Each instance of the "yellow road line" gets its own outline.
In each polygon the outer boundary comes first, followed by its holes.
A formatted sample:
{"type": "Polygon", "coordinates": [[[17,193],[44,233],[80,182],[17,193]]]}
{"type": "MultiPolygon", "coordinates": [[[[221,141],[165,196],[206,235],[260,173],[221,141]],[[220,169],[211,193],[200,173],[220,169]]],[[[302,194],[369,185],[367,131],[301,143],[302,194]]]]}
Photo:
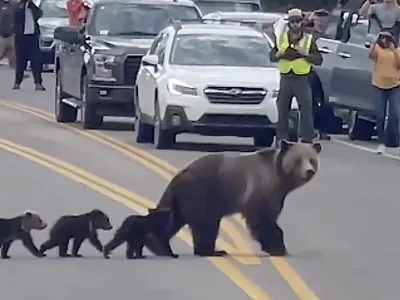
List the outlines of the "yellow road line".
{"type": "MultiPolygon", "coordinates": [[[[81,135],[110,147],[130,158],[140,163],[150,170],[161,176],[169,182],[178,171],[178,169],[156,157],[153,156],[142,150],[138,149],[134,151],[109,140],[109,137],[98,132],[92,131],[85,131],[70,125],[59,123],[58,124],[81,135]]],[[[221,238],[217,239],[217,246],[224,249],[236,259],[240,263],[247,265],[261,265],[261,260],[256,255],[245,238],[235,226],[231,222],[225,219],[221,223],[221,229],[230,237],[233,242],[233,245],[221,238]],[[245,256],[234,256],[238,253],[243,254],[250,254],[245,256]]],[[[54,118],[50,113],[34,108],[20,104],[8,103],[4,101],[0,101],[2,105],[22,111],[54,123],[54,118]]]]}
{"type": "MultiPolygon", "coordinates": [[[[100,142],[116,150],[137,161],[163,177],[167,178],[178,171],[176,167],[149,153],[143,150],[128,144],[122,141],[100,132],[94,131],[89,132],[77,129],[72,126],[59,123],[58,124],[71,128],[79,134],[100,142]]],[[[303,281],[301,277],[289,264],[285,258],[277,257],[271,257],[270,260],[274,266],[292,289],[297,296],[302,300],[320,300],[308,285],[303,281]]],[[[49,121],[54,122],[53,115],[45,111],[32,107],[20,104],[11,103],[4,101],[0,101],[0,104],[19,110],[23,111],[49,121]]],[[[233,224],[228,221],[231,225],[227,225],[224,219],[225,226],[221,229],[225,231],[235,229],[227,233],[234,242],[244,241],[244,238],[234,226],[233,224]]],[[[244,252],[249,247],[247,243],[243,244],[235,244],[237,249],[244,252]]],[[[233,246],[227,243],[222,242],[224,246],[220,242],[218,246],[223,246],[229,253],[233,246]]],[[[258,264],[249,255],[250,261],[245,261],[245,264],[258,264]]],[[[245,227],[244,221],[240,218],[236,216],[236,220],[245,227]]],[[[252,250],[245,252],[253,254],[252,250]]],[[[256,256],[255,258],[259,260],[256,256]]]]}
{"type": "MultiPolygon", "coordinates": [[[[75,166],[59,159],[40,152],[28,147],[23,146],[7,140],[0,138],[0,148],[9,152],[25,158],[52,170],[86,186],[143,214],[146,213],[146,208],[153,207],[153,202],[130,191],[75,166]]],[[[257,300],[271,300],[271,298],[255,283],[249,278],[241,272],[226,258],[208,258],[213,264],[229,278],[252,299],[257,300]]],[[[191,236],[185,229],[179,232],[178,237],[184,241],[192,247],[191,236]]]]}

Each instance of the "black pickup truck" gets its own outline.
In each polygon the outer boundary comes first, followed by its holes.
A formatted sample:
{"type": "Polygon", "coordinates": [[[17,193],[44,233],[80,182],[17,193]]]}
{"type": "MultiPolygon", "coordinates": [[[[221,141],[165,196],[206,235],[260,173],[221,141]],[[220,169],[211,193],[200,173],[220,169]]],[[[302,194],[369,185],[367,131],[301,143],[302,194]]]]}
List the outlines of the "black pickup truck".
{"type": "Polygon", "coordinates": [[[76,122],[78,109],[81,109],[80,121],[84,129],[96,129],[101,128],[103,121],[103,116],[118,116],[135,117],[135,109],[133,104],[134,86],[135,81],[142,57],[147,51],[157,33],[174,20],[201,20],[202,16],[200,12],[193,2],[186,0],[175,0],[171,1],[159,0],[101,0],[95,2],[89,14],[87,22],[84,28],[80,30],[72,27],[58,27],[53,34],[56,41],[55,67],[56,73],[55,102],[55,114],[58,122],[76,122]]]}

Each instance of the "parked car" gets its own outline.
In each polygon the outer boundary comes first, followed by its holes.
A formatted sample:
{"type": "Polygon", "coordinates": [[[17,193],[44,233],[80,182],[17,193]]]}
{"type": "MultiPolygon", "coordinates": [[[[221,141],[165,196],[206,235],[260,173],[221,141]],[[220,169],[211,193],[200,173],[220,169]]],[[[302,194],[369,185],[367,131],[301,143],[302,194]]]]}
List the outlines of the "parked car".
{"type": "MultiPolygon", "coordinates": [[[[161,31],[144,57],[136,80],[135,105],[137,109],[138,122],[137,143],[154,143],[156,148],[167,148],[173,146],[177,133],[193,133],[216,136],[229,135],[254,138],[254,144],[260,146],[271,146],[274,140],[278,116],[276,103],[279,86],[280,75],[276,65],[269,61],[269,53],[273,42],[260,31],[250,27],[227,24],[203,23],[205,24],[176,24],[161,31]]],[[[297,121],[298,111],[297,102],[293,100],[292,107],[293,117],[292,132],[297,132],[297,121]]]]}
{"type": "Polygon", "coordinates": [[[43,71],[53,71],[54,64],[55,60],[55,48],[54,31],[57,27],[69,25],[68,19],[67,4],[67,0],[43,0],[39,3],[39,7],[43,10],[43,15],[41,19],[39,19],[39,24],[41,33],[39,41],[39,44],[41,51],[43,63],[43,71]]]}
{"type": "Polygon", "coordinates": [[[262,11],[262,6],[260,0],[194,0],[195,4],[199,7],[203,15],[213,12],[218,11],[228,12],[226,11],[236,11],[249,12],[262,11]]]}
{"type": "Polygon", "coordinates": [[[55,111],[57,122],[74,122],[77,117],[78,108],[81,108],[81,123],[83,128],[101,128],[104,116],[120,116],[135,117],[133,102],[134,85],[142,57],[146,52],[157,34],[173,20],[180,19],[201,21],[202,16],[195,4],[188,0],[171,1],[157,0],[112,0],[95,2],[89,16],[83,33],[77,29],[66,27],[57,28],[54,35],[57,40],[56,49],[56,78],[55,111]]]}

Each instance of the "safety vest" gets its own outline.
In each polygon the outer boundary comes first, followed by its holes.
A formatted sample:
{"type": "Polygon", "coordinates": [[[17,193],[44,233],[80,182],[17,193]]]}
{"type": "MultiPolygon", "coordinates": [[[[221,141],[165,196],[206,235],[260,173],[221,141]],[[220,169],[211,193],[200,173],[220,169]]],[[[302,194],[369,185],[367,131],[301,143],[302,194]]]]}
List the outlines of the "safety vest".
{"type": "MultiPolygon", "coordinates": [[[[282,74],[287,74],[292,70],[295,74],[300,75],[305,75],[310,73],[312,65],[308,61],[303,58],[299,58],[292,61],[287,60],[283,59],[279,59],[278,66],[279,69],[282,74]]],[[[308,53],[310,51],[312,39],[312,34],[304,34],[302,38],[299,42],[298,45],[302,48],[308,53]]],[[[288,32],[285,32],[280,39],[278,46],[278,50],[283,51],[283,52],[290,46],[289,41],[289,37],[288,32]]]]}

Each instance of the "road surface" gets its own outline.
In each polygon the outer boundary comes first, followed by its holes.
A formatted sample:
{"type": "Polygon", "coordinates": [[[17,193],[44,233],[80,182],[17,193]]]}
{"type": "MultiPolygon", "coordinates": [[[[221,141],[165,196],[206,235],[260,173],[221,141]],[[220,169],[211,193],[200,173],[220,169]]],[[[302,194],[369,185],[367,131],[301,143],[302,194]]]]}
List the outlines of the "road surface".
{"type": "MultiPolygon", "coordinates": [[[[250,240],[240,218],[231,218],[223,224],[219,244],[234,255],[225,259],[211,259],[193,258],[189,237],[186,231],[172,241],[173,249],[182,256],[177,260],[153,258],[141,261],[128,261],[124,259],[124,247],[117,249],[108,262],[87,243],[82,249],[83,259],[58,259],[55,250],[49,252],[47,258],[35,259],[17,242],[11,249],[12,260],[1,261],[0,286],[4,299],[23,300],[27,298],[34,300],[93,299],[128,299],[232,299],[283,300],[300,299],[355,300],[398,299],[399,289],[398,283],[400,262],[397,257],[400,245],[398,236],[400,203],[398,199],[399,191],[400,163],[395,157],[381,157],[367,151],[373,146],[349,144],[340,136],[339,141],[323,142],[320,173],[311,183],[289,196],[280,221],[284,230],[290,257],[272,259],[261,254],[256,243],[250,240]]],[[[215,144],[217,139],[194,136],[179,136],[177,150],[155,151],[151,145],[136,145],[132,124],[108,123],[103,131],[82,131],[77,124],[72,126],[56,124],[52,115],[54,79],[52,74],[45,74],[44,81],[47,92],[33,92],[32,78],[25,81],[20,91],[11,91],[13,74],[3,66],[0,70],[0,139],[2,198],[0,209],[2,216],[13,216],[29,208],[38,211],[46,221],[53,223],[60,214],[85,212],[96,207],[108,213],[114,226],[118,226],[125,217],[135,211],[143,213],[157,201],[173,174],[191,161],[211,151],[252,151],[249,139],[225,138],[217,140],[224,145],[215,144]]],[[[33,233],[36,243],[40,244],[47,237],[47,230],[33,233]]],[[[111,238],[113,232],[100,232],[100,238],[104,242],[111,238]]]]}

